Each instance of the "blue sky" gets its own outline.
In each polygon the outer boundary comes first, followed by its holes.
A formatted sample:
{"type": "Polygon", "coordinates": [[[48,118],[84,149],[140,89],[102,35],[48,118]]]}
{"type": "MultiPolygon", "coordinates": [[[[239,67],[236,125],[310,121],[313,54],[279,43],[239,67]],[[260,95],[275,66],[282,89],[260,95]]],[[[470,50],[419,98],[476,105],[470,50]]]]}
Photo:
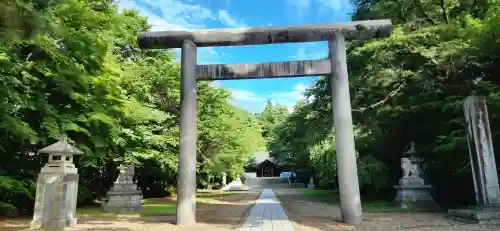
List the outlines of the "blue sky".
{"type": "MultiPolygon", "coordinates": [[[[288,25],[342,22],[351,20],[349,14],[353,9],[348,0],[119,0],[118,4],[123,8],[139,10],[142,16],[146,16],[155,31],[224,28],[270,26],[284,26],[288,25]]],[[[328,54],[326,42],[316,42],[312,43],[303,43],[224,47],[212,47],[198,48],[198,64],[214,64],[289,61],[326,58],[328,54]]],[[[312,84],[318,77],[303,77],[295,78],[217,81],[213,84],[231,90],[233,102],[251,112],[261,112],[267,100],[280,103],[292,109],[296,102],[302,98],[302,92],[312,84]]],[[[180,52],[178,49],[173,49],[179,56],[180,52]]]]}

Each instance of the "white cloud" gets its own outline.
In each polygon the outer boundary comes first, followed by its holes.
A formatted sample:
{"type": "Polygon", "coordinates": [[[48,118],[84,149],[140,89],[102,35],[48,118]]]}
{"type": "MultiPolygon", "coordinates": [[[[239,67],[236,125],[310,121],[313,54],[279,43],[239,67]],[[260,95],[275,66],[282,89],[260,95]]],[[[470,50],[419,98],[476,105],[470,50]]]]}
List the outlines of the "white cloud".
{"type": "Polygon", "coordinates": [[[328,57],[328,50],[326,46],[319,46],[318,43],[308,43],[304,45],[299,47],[296,52],[295,55],[289,56],[289,58],[297,60],[305,60],[316,59],[320,59],[328,57]]]}
{"type": "Polygon", "coordinates": [[[278,103],[288,108],[289,111],[293,111],[295,105],[300,99],[305,99],[303,94],[307,87],[306,85],[302,84],[297,84],[293,90],[289,91],[273,92],[269,94],[265,95],[260,95],[257,93],[250,91],[235,89],[229,89],[232,95],[233,100],[238,102],[236,103],[252,112],[259,112],[263,110],[266,101],[269,100],[274,104],[278,103]]]}
{"type": "Polygon", "coordinates": [[[242,20],[238,19],[232,15],[227,10],[221,9],[215,12],[198,4],[191,4],[183,3],[178,0],[122,0],[118,3],[121,8],[132,9],[136,9],[140,11],[140,15],[147,17],[149,22],[153,26],[152,30],[176,30],[199,29],[207,28],[206,27],[207,20],[219,21],[223,24],[230,27],[245,27],[246,25],[242,20]]]}
{"type": "Polygon", "coordinates": [[[260,97],[256,94],[254,92],[242,90],[234,89],[229,89],[234,100],[253,101],[264,101],[264,99],[260,97]]]}
{"type": "Polygon", "coordinates": [[[159,1],[155,0],[121,0],[118,4],[120,8],[133,9],[139,10],[140,15],[147,17],[149,22],[153,27],[151,30],[155,31],[162,30],[175,30],[198,29],[206,27],[205,20],[210,19],[215,19],[213,16],[212,11],[197,4],[185,4],[179,1],[173,0],[163,0],[159,1]]]}
{"type": "MultiPolygon", "coordinates": [[[[217,52],[214,47],[201,47],[197,49],[197,60],[198,64],[214,64],[219,63],[224,59],[230,59],[232,56],[229,54],[222,52],[217,52]]],[[[181,54],[181,49],[177,48],[173,49],[171,49],[171,52],[175,53],[176,55],[174,62],[180,62],[181,54]]]]}
{"type": "Polygon", "coordinates": [[[294,103],[302,98],[302,91],[292,90],[294,91],[286,92],[275,92],[271,93],[270,98],[276,100],[278,103],[287,105],[288,104],[294,103]]]}
{"type": "Polygon", "coordinates": [[[225,26],[232,27],[247,27],[247,25],[242,22],[239,22],[239,20],[229,14],[229,12],[225,10],[218,10],[218,18],[225,26]]]}
{"type": "Polygon", "coordinates": [[[307,88],[305,85],[301,84],[297,84],[295,88],[296,91],[302,91],[302,92],[306,90],[307,88]]]}
{"type": "Polygon", "coordinates": [[[210,85],[213,87],[224,87],[222,85],[222,81],[216,80],[211,82],[210,81],[210,85]]]}
{"type": "MultiPolygon", "coordinates": [[[[237,19],[225,10],[220,10],[215,13],[209,9],[197,4],[193,4],[183,3],[178,0],[120,0],[118,3],[120,9],[135,9],[139,11],[141,16],[147,17],[150,25],[152,26],[151,31],[181,30],[198,29],[206,28],[207,20],[218,21],[229,27],[237,27],[246,26],[242,21],[237,19]]],[[[231,57],[227,53],[217,52],[213,47],[205,47],[198,49],[198,63],[202,64],[213,63],[218,63],[223,58],[231,57]]],[[[177,54],[177,61],[180,57],[180,49],[173,49],[172,51],[177,54]]]]}
{"type": "Polygon", "coordinates": [[[303,96],[304,91],[308,88],[305,85],[301,84],[297,84],[293,90],[288,92],[273,92],[270,96],[270,98],[275,100],[277,102],[288,107],[291,106],[295,105],[298,100],[304,99],[304,94],[303,96]]]}

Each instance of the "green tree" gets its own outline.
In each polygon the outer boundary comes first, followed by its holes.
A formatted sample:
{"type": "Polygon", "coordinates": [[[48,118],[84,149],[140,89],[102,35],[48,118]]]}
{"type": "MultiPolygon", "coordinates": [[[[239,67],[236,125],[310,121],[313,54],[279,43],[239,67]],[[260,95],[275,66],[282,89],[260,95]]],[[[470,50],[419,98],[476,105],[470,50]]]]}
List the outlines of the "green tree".
{"type": "MultiPolygon", "coordinates": [[[[389,195],[400,174],[400,157],[411,141],[415,141],[420,155],[425,158],[427,167],[426,176],[428,182],[436,186],[436,199],[442,203],[470,203],[474,200],[462,106],[463,99],[470,95],[487,95],[491,124],[499,123],[496,110],[499,110],[497,69],[499,43],[495,36],[499,33],[498,4],[493,2],[421,1],[390,1],[356,1],[357,8],[353,19],[367,19],[390,18],[396,24],[391,37],[364,42],[350,42],[347,51],[356,145],[358,152],[358,170],[363,195],[389,195]],[[455,193],[459,190],[465,190],[460,194],[455,193]]],[[[286,120],[274,129],[275,135],[269,145],[272,154],[279,158],[288,160],[299,166],[309,159],[309,166],[313,168],[321,186],[336,187],[335,155],[334,136],[331,130],[333,124],[330,91],[327,78],[322,78],[305,94],[315,99],[307,103],[302,102],[286,120]]],[[[494,144],[499,139],[498,132],[493,132],[494,144]]]]}
{"type": "MultiPolygon", "coordinates": [[[[80,203],[88,203],[103,196],[116,177],[116,164],[112,160],[116,157],[124,157],[126,162],[137,166],[138,183],[145,196],[164,196],[169,193],[167,189],[175,187],[179,144],[179,65],[172,62],[174,55],[167,51],[144,51],[139,49],[136,43],[137,33],[150,28],[145,18],[139,16],[138,12],[126,10],[120,13],[110,0],[28,1],[19,0],[0,2],[2,17],[0,21],[0,83],[2,101],[0,107],[0,207],[15,207],[25,213],[31,212],[35,190],[35,178],[45,160],[35,151],[65,136],[86,153],[75,161],[80,175],[78,199],[80,203]]],[[[249,154],[264,146],[261,129],[255,116],[231,105],[228,90],[211,87],[208,83],[199,83],[198,152],[198,172],[203,173],[212,171],[228,171],[236,175],[243,171],[244,161],[249,154]]],[[[201,173],[200,185],[207,180],[201,173]]]]}

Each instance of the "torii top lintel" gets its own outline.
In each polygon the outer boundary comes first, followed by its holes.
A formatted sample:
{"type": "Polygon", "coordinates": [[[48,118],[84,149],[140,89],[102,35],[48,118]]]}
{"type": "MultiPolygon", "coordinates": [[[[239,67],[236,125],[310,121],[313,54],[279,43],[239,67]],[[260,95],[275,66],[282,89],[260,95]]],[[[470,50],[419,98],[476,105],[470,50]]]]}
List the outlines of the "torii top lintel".
{"type": "Polygon", "coordinates": [[[138,40],[139,47],[145,49],[180,48],[183,40],[189,39],[193,41],[197,47],[218,46],[247,45],[301,42],[326,41],[332,39],[336,33],[340,33],[344,36],[346,40],[365,40],[382,37],[388,37],[392,31],[392,25],[391,20],[370,20],[368,21],[354,21],[343,23],[317,24],[307,25],[280,26],[245,28],[210,29],[178,31],[164,31],[146,32],[139,35],[138,40]]]}

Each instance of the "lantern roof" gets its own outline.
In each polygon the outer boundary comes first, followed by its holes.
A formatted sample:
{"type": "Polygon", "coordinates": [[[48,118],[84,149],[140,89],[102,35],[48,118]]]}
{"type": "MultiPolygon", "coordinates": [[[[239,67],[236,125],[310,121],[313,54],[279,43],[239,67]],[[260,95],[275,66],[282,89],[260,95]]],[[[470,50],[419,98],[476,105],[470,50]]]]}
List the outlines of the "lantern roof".
{"type": "Polygon", "coordinates": [[[81,155],[84,153],[75,147],[68,143],[67,138],[63,139],[58,141],[44,148],[39,150],[40,153],[53,154],[64,154],[77,155],[81,155]]]}

